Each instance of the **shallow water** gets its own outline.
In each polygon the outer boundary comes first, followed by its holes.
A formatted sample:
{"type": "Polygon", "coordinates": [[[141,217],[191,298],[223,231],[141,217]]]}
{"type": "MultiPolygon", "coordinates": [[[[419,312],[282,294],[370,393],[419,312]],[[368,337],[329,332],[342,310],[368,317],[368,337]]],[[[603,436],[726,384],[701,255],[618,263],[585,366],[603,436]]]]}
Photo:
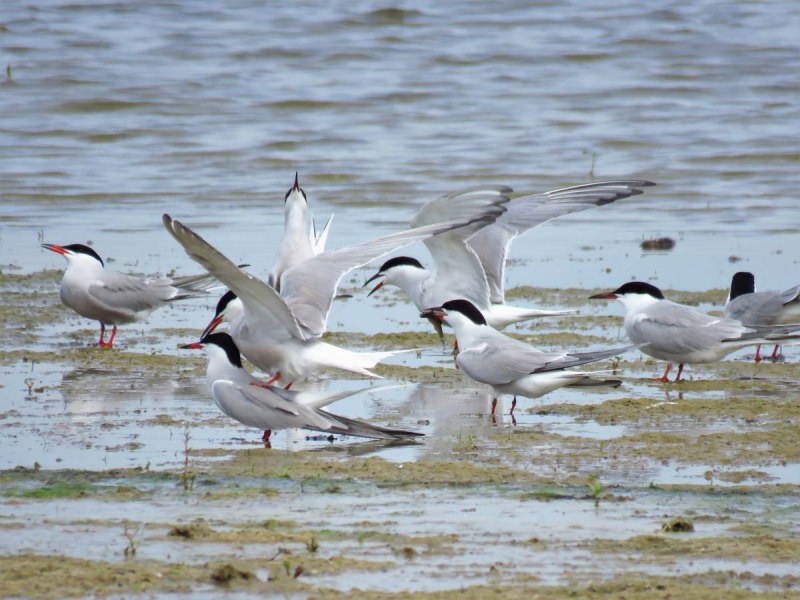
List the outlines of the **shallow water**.
{"type": "MultiPolygon", "coordinates": [[[[0,46],[7,70],[0,88],[0,269],[5,273],[31,273],[62,267],[62,260],[38,244],[91,242],[112,269],[150,275],[199,270],[160,225],[164,211],[194,227],[231,258],[264,277],[272,263],[283,226],[283,196],[297,171],[319,222],[335,213],[329,248],[353,243],[405,227],[418,205],[436,195],[479,184],[507,184],[522,194],[610,178],[644,178],[659,183],[645,194],[545,224],[513,243],[506,287],[613,288],[630,279],[646,279],[665,289],[720,292],[701,301],[703,310],[720,310],[733,271],[753,270],[760,289],[785,289],[800,280],[800,170],[798,73],[800,6],[792,2],[722,4],[710,0],[662,8],[640,3],[529,3],[444,5],[428,2],[378,8],[369,3],[264,6],[246,1],[221,7],[208,2],[10,2],[2,4],[0,46]],[[671,251],[643,252],[640,242],[665,235],[677,241],[671,251]]],[[[356,502],[384,530],[410,535],[463,533],[455,551],[430,562],[414,559],[380,574],[346,572],[314,580],[337,589],[452,589],[460,583],[507,583],[520,573],[536,573],[545,584],[579,583],[665,568],[597,553],[578,541],[643,535],[657,530],[663,513],[729,514],[714,490],[753,485],[740,499],[764,524],[781,524],[790,501],[768,495],[777,485],[800,486],[800,460],[789,452],[783,461],[747,454],[759,445],[733,442],[743,455],[728,462],[622,454],[614,462],[602,450],[633,435],[683,435],[692,442],[719,434],[748,434],[777,425],[772,413],[797,423],[786,401],[797,396],[798,347],[785,347],[786,365],[753,366],[746,350],[732,356],[736,369],[696,366],[689,378],[722,383],[676,389],[651,383],[661,365],[640,363],[634,353],[622,367],[624,386],[615,390],[564,390],[537,400],[521,400],[513,424],[507,397],[491,420],[489,391],[463,379],[446,385],[410,376],[335,404],[334,412],[426,433],[423,441],[398,447],[341,438],[332,443],[306,432],[276,432],[272,446],[345,462],[376,455],[398,466],[425,460],[499,464],[556,480],[597,475],[606,486],[623,486],[634,502],[609,503],[602,513],[585,501],[523,502],[507,488],[346,488],[342,494],[298,493],[293,482],[273,484],[281,497],[263,510],[319,528],[358,529],[347,507],[356,502]],[[624,415],[616,422],[562,409],[561,405],[592,407],[627,398],[652,401],[657,418],[624,415]],[[763,415],[723,414],[726,399],[764,404],[763,415]],[[707,492],[647,492],[648,484],[708,487],[707,492]],[[497,542],[535,537],[548,540],[543,550],[497,542]],[[515,432],[533,432],[523,447],[514,442],[515,432]],[[707,401],[710,413],[696,415],[690,406],[707,401]],[[592,457],[573,450],[591,444],[600,450],[592,457]]],[[[122,468],[180,471],[188,445],[197,464],[217,463],[258,444],[259,434],[225,419],[205,393],[200,357],[175,367],[111,366],[89,353],[84,363],[51,354],[45,362],[7,358],[0,365],[1,470],[18,466],[95,471],[122,468]]],[[[3,523],[44,523],[0,538],[0,553],[53,551],[101,557],[120,544],[119,521],[134,511],[160,532],[168,523],[221,513],[234,524],[252,505],[208,504],[166,491],[138,502],[7,500],[2,508],[3,523]],[[100,514],[115,524],[79,527],[74,522],[100,514]],[[44,520],[62,519],[55,534],[44,520]],[[54,534],[46,549],[36,542],[54,534]]],[[[354,297],[335,302],[328,324],[333,332],[364,333],[424,330],[414,308],[387,291],[368,298],[360,286],[378,266],[348,274],[342,283],[354,297]]],[[[145,323],[120,328],[117,351],[173,357],[207,325],[216,300],[194,300],[157,312],[145,323]]],[[[0,351],[63,352],[95,342],[95,324],[73,315],[36,325],[0,327],[0,351]]],[[[582,323],[577,317],[510,329],[535,343],[566,330],[586,336],[586,347],[620,342],[619,324],[582,323]]],[[[718,570],[790,575],[785,563],[689,557],[666,567],[675,576],[718,570]]],[[[207,544],[202,550],[149,539],[142,556],[200,561],[215,553],[241,557],[244,548],[207,544]]],[[[392,359],[395,365],[452,369],[450,358],[437,346],[392,359]]],[[[394,557],[392,549],[352,543],[335,546],[337,553],[394,557]]],[[[619,307],[570,299],[584,316],[621,315],[619,307]]],[[[351,390],[370,383],[326,373],[320,386],[351,390]]],[[[57,303],[57,279],[47,280],[35,302],[57,303]]],[[[737,535],[721,516],[703,535],[737,535]]],[[[430,262],[422,246],[401,251],[430,262]]]]}

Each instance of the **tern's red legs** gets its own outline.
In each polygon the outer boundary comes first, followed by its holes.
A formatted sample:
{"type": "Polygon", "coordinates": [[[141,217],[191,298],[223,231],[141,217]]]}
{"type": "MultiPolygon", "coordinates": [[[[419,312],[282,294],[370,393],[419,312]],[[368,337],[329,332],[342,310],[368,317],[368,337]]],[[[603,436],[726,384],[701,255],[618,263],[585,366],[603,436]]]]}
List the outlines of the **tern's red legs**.
{"type": "Polygon", "coordinates": [[[112,332],[108,342],[104,341],[105,331],[105,326],[102,322],[101,325],[100,338],[97,346],[105,348],[109,348],[113,347],[113,342],[115,338],[117,331],[117,326],[115,325],[112,326],[112,332]]]}
{"type": "Polygon", "coordinates": [[[657,381],[659,381],[663,383],[667,383],[669,382],[668,375],[673,366],[672,363],[667,363],[664,373],[660,378],[657,378],[657,381]]]}

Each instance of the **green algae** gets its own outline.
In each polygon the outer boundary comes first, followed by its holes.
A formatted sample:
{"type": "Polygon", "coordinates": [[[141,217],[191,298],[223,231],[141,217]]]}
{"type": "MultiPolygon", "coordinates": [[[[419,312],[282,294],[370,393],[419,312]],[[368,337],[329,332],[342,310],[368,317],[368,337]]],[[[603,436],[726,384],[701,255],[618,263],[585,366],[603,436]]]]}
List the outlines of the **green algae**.
{"type": "Polygon", "coordinates": [[[595,540],[588,544],[592,551],[604,553],[640,553],[650,559],[662,559],[671,560],[685,557],[731,559],[750,561],[777,562],[794,562],[800,554],[800,539],[765,535],[705,537],[694,534],[678,537],[660,534],[637,536],[623,540],[595,540]]]}
{"type": "Polygon", "coordinates": [[[392,564],[385,561],[372,561],[341,557],[319,558],[309,556],[268,559],[239,559],[232,561],[190,564],[151,560],[130,560],[120,563],[87,560],[58,555],[19,554],[0,556],[0,588],[4,597],[54,598],[142,594],[186,594],[205,586],[222,585],[226,588],[244,589],[253,594],[291,594],[311,592],[313,588],[303,582],[300,575],[331,574],[348,571],[381,570],[392,564]],[[256,570],[269,568],[269,574],[264,581],[255,576],[256,570]]]}
{"type": "Polygon", "coordinates": [[[488,465],[475,464],[472,460],[451,461],[422,459],[406,463],[395,463],[378,457],[352,458],[346,461],[323,457],[319,453],[301,452],[287,452],[260,448],[235,451],[231,460],[204,466],[216,473],[223,473],[229,477],[245,476],[256,477],[288,478],[297,481],[317,482],[321,480],[361,482],[366,481],[382,485],[398,486],[419,485],[454,485],[519,482],[530,482],[546,483],[550,481],[522,469],[513,469],[496,464],[488,465]]]}

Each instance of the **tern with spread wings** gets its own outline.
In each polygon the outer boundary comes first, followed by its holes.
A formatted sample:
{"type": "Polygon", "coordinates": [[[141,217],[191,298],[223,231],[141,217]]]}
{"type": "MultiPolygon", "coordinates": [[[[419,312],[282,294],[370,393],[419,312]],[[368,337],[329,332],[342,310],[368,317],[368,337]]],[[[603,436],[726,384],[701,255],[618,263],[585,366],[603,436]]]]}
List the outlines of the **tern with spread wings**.
{"type": "MultiPolygon", "coordinates": [[[[424,242],[433,258],[433,270],[426,270],[419,261],[410,257],[395,257],[388,260],[365,284],[381,279],[370,292],[370,296],[384,285],[397,285],[407,294],[419,310],[441,305],[451,299],[467,299],[479,309],[491,326],[500,329],[510,324],[538,317],[572,314],[576,311],[556,311],[517,307],[505,304],[504,281],[507,257],[512,241],[532,228],[558,217],[642,193],[644,188],[655,184],[642,180],[623,180],[592,183],[511,199],[506,205],[507,210],[493,222],[482,222],[430,238],[424,242]]],[[[424,204],[411,221],[412,228],[450,218],[453,214],[471,207],[478,207],[499,198],[508,198],[513,189],[506,187],[475,188],[443,196],[424,204]]]]}
{"type": "Polygon", "coordinates": [[[327,317],[339,282],[346,273],[400,247],[476,222],[493,219],[503,212],[502,201],[497,201],[478,213],[383,236],[364,243],[318,254],[287,269],[280,275],[280,292],[265,282],[243,271],[191,229],[167,215],[163,216],[164,225],[190,256],[231,290],[218,305],[216,314],[204,333],[209,333],[224,320],[228,322],[231,334],[243,354],[257,367],[274,375],[271,382],[289,385],[324,368],[338,368],[368,376],[377,377],[369,369],[394,352],[354,352],[319,340],[327,328],[327,317]]]}

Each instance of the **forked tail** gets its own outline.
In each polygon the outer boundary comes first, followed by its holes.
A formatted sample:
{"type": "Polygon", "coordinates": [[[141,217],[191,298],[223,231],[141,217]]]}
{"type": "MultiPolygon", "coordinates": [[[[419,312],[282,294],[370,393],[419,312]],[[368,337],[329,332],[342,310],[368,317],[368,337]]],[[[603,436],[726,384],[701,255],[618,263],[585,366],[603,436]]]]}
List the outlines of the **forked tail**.
{"type": "Polygon", "coordinates": [[[325,432],[331,432],[343,435],[348,435],[378,439],[396,440],[401,439],[411,439],[425,435],[423,433],[387,428],[340,416],[331,414],[342,426],[332,426],[330,430],[325,432]]]}
{"type": "Polygon", "coordinates": [[[323,342],[314,346],[314,359],[320,367],[328,367],[340,369],[375,378],[382,378],[369,370],[385,359],[400,353],[412,351],[408,350],[373,352],[358,352],[349,350],[323,342]]]}

